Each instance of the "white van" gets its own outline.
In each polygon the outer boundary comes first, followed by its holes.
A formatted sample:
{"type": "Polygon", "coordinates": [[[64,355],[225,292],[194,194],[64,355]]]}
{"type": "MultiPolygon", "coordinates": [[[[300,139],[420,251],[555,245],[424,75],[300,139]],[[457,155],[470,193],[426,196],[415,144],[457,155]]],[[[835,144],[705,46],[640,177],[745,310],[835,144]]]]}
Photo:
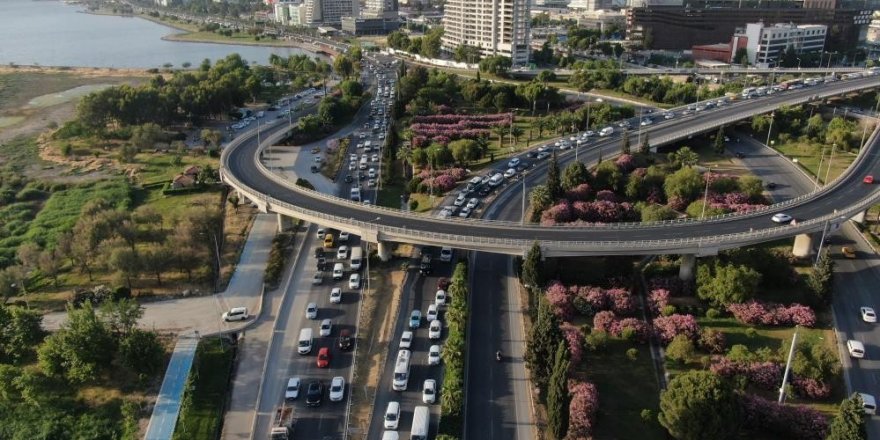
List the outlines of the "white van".
{"type": "Polygon", "coordinates": [[[303,355],[311,353],[313,341],[312,336],[312,328],[303,328],[300,332],[298,342],[298,353],[303,355]]]}
{"type": "Polygon", "coordinates": [[[383,435],[381,440],[399,440],[399,433],[395,431],[385,431],[384,430],[383,435]]]}
{"type": "Polygon", "coordinates": [[[848,340],[846,344],[848,350],[851,357],[856,358],[865,358],[865,348],[862,342],[855,340],[848,340]]]}
{"type": "Polygon", "coordinates": [[[867,394],[863,393],[859,393],[863,403],[864,412],[869,415],[876,415],[876,401],[874,396],[867,394]]]}
{"type": "Polygon", "coordinates": [[[342,280],[344,277],[344,267],[343,263],[335,263],[333,268],[332,275],[332,279],[335,280],[342,280]]]}
{"type": "Polygon", "coordinates": [[[365,156],[360,159],[359,166],[358,166],[360,170],[366,170],[368,166],[368,164],[367,157],[365,156]]]}
{"type": "Polygon", "coordinates": [[[350,193],[350,198],[352,201],[359,202],[361,201],[361,192],[360,188],[351,188],[350,193]]]}
{"type": "Polygon", "coordinates": [[[410,440],[427,440],[428,438],[430,417],[429,408],[426,406],[416,406],[414,410],[412,426],[410,432],[410,440]]]}
{"type": "Polygon", "coordinates": [[[352,270],[359,270],[361,267],[363,259],[363,249],[359,246],[354,246],[351,251],[351,261],[350,266],[352,270]]]}
{"type": "Polygon", "coordinates": [[[395,401],[390,401],[386,409],[383,419],[384,420],[383,425],[385,429],[394,430],[398,429],[400,416],[400,406],[399,402],[395,401]]]}
{"type": "Polygon", "coordinates": [[[500,173],[498,173],[494,175],[489,179],[489,186],[494,187],[496,187],[502,184],[504,180],[504,176],[500,173]]]}
{"type": "Polygon", "coordinates": [[[614,128],[610,126],[600,129],[599,136],[603,137],[608,136],[614,133],[614,128]]]}

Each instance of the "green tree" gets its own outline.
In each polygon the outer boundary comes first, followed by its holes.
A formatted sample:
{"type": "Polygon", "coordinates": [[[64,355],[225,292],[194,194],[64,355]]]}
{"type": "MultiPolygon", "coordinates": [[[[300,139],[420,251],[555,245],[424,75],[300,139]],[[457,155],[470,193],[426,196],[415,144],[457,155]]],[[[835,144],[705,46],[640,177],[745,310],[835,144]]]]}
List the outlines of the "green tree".
{"type": "Polygon", "coordinates": [[[625,176],[618,166],[613,161],[602,161],[596,168],[593,182],[594,191],[609,190],[616,192],[625,188],[625,176]]]}
{"type": "Polygon", "coordinates": [[[695,347],[693,342],[687,335],[679,334],[670,342],[665,351],[667,357],[682,364],[687,362],[692,359],[695,353],[695,347]]]}
{"type": "Polygon", "coordinates": [[[126,246],[121,246],[113,249],[110,253],[107,263],[109,268],[116,271],[119,276],[124,279],[128,288],[132,288],[132,279],[138,277],[141,269],[141,261],[137,252],[130,247],[126,246]]]}
{"type": "Polygon", "coordinates": [[[512,65],[511,58],[501,55],[496,55],[483,58],[479,63],[479,72],[490,73],[500,77],[506,77],[509,70],[512,65]]]}
{"type": "Polygon", "coordinates": [[[108,325],[110,329],[118,339],[124,338],[136,328],[138,320],[143,317],[144,309],[135,300],[128,298],[122,298],[115,301],[106,301],[99,307],[99,314],[102,320],[108,325]]]}
{"type": "Polygon", "coordinates": [[[547,401],[548,427],[553,437],[559,439],[565,438],[568,430],[569,418],[569,407],[570,399],[567,386],[570,363],[568,350],[564,341],[560,341],[557,346],[554,357],[552,373],[548,382],[547,401]]]}
{"type": "Polygon", "coordinates": [[[725,306],[735,303],[742,303],[753,297],[761,281],[761,274],[749,267],[740,265],[724,264],[716,261],[713,267],[708,264],[699,264],[696,280],[697,284],[697,293],[700,298],[719,306],[725,306]]]}
{"type": "Polygon", "coordinates": [[[531,214],[530,222],[536,222],[540,220],[541,214],[543,211],[550,207],[554,200],[547,185],[537,185],[529,192],[529,199],[531,214]]]}
{"type": "Polygon", "coordinates": [[[474,160],[478,159],[480,154],[480,149],[476,141],[469,139],[459,139],[449,143],[448,147],[450,150],[453,158],[460,164],[465,165],[474,160]]]}
{"type": "Polygon", "coordinates": [[[739,418],[740,411],[733,389],[716,375],[708,371],[688,371],[673,378],[669,383],[667,389],[661,392],[659,421],[668,431],[673,438],[684,440],[721,439],[735,438],[738,434],[739,418]]]}
{"type": "Polygon", "coordinates": [[[812,267],[807,280],[807,284],[819,301],[823,303],[829,303],[831,299],[832,290],[834,278],[834,260],[830,257],[827,251],[820,256],[816,265],[812,267]]]}
{"type": "Polygon", "coordinates": [[[544,285],[545,279],[541,248],[539,243],[535,241],[524,258],[522,266],[522,280],[525,285],[531,288],[539,288],[544,285]]]}
{"type": "Polygon", "coordinates": [[[735,53],[733,60],[740,63],[743,68],[747,67],[749,63],[748,55],[746,47],[739,47],[735,53]]]}
{"type": "Polygon", "coordinates": [[[116,346],[114,339],[107,325],[99,319],[90,303],[86,302],[80,310],[67,306],[68,321],[62,325],[60,330],[48,337],[38,349],[39,366],[48,376],[64,376],[70,381],[76,383],[83,383],[95,380],[100,373],[110,366],[116,346]]]}
{"type": "MultiPolygon", "coordinates": [[[[792,364],[792,372],[799,377],[813,379],[819,381],[827,381],[840,373],[841,365],[835,353],[830,350],[823,344],[802,342],[797,345],[795,349],[795,354],[792,364]]],[[[790,348],[789,342],[780,347],[780,355],[787,355],[790,348]]]]}
{"type": "Polygon", "coordinates": [[[160,141],[164,137],[160,125],[153,123],[147,123],[136,127],[132,131],[130,142],[138,151],[143,150],[152,149],[156,143],[160,141]]]}
{"type": "Polygon", "coordinates": [[[546,390],[548,381],[553,372],[553,364],[547,360],[553,358],[556,348],[563,338],[559,326],[559,322],[548,301],[542,297],[539,301],[536,321],[531,330],[527,344],[525,358],[534,381],[542,390],[546,390]]]}
{"type": "Polygon", "coordinates": [[[668,199],[675,198],[679,198],[683,200],[692,200],[696,198],[701,194],[704,184],[702,177],[695,169],[688,167],[680,169],[666,178],[664,185],[664,191],[668,199]]]}
{"type": "Polygon", "coordinates": [[[830,426],[830,431],[827,440],[863,440],[868,438],[865,425],[866,417],[863,408],[863,402],[859,393],[854,393],[851,397],[843,401],[840,405],[837,413],[830,426]]]}
{"type": "Polygon", "coordinates": [[[763,193],[763,181],[758,177],[750,175],[740,177],[737,181],[737,184],[739,191],[744,193],[751,198],[759,198],[763,193]]]}
{"type": "Polygon", "coordinates": [[[31,357],[45,334],[42,328],[42,315],[35,311],[15,306],[6,306],[0,305],[0,362],[17,364],[31,357]]]}
{"type": "Polygon", "coordinates": [[[152,375],[160,371],[163,366],[164,356],[164,349],[161,342],[155,333],[138,329],[132,329],[121,341],[119,347],[119,353],[122,363],[128,368],[139,375],[148,376],[152,375]]]}
{"type": "Polygon", "coordinates": [[[699,155],[691,150],[690,148],[685,146],[674,152],[668,154],[668,159],[674,168],[685,167],[692,167],[698,163],[699,159],[699,155]]]}
{"type": "Polygon", "coordinates": [[[567,191],[572,189],[583,183],[588,183],[591,176],[585,165],[579,161],[575,161],[568,165],[562,173],[561,182],[562,189],[567,191]]]}
{"type": "Polygon", "coordinates": [[[719,129],[715,137],[713,146],[713,150],[718,154],[723,154],[725,149],[724,136],[725,136],[723,127],[719,127],[719,129]]]}
{"type": "Polygon", "coordinates": [[[334,69],[342,78],[346,79],[350,77],[354,72],[354,67],[353,63],[351,59],[344,55],[340,55],[335,58],[333,65],[334,69]]]}
{"type": "Polygon", "coordinates": [[[630,138],[628,130],[624,130],[622,137],[621,150],[621,154],[630,154],[631,147],[630,146],[630,138]]]}
{"type": "Polygon", "coordinates": [[[547,181],[546,185],[552,202],[560,198],[564,195],[557,158],[555,151],[552,154],[550,163],[548,167],[547,176],[547,181]]]}
{"type": "Polygon", "coordinates": [[[650,153],[649,132],[645,132],[643,138],[642,137],[642,142],[639,147],[639,153],[643,154],[647,154],[650,153]]]}

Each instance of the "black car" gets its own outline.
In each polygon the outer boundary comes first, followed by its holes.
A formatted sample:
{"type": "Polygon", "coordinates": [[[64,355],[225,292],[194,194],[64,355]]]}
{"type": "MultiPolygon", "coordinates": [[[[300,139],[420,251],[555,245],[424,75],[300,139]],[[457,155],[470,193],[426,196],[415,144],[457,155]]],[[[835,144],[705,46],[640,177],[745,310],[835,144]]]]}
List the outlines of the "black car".
{"type": "Polygon", "coordinates": [[[735,156],[738,158],[744,158],[745,156],[746,155],[742,152],[738,151],[735,154],[735,156]]]}
{"type": "Polygon", "coordinates": [[[324,252],[322,247],[316,247],[314,250],[314,254],[315,258],[323,258],[324,256],[324,252]]]}
{"type": "Polygon", "coordinates": [[[778,186],[777,185],[775,182],[769,182],[766,184],[766,188],[769,189],[774,189],[778,186]]]}
{"type": "Polygon", "coordinates": [[[527,159],[528,158],[536,158],[538,153],[534,151],[531,151],[526,154],[527,159]]]}
{"type": "Polygon", "coordinates": [[[322,402],[323,398],[324,391],[324,387],[323,383],[319,382],[311,382],[308,386],[306,396],[306,405],[312,407],[320,406],[322,402]]]}
{"type": "Polygon", "coordinates": [[[316,165],[311,165],[311,169],[310,167],[312,173],[318,173],[319,171],[319,167],[316,165]]]}
{"type": "Polygon", "coordinates": [[[322,256],[317,258],[317,269],[318,271],[322,271],[326,270],[326,258],[322,256]]]}
{"type": "Polygon", "coordinates": [[[342,350],[350,350],[353,345],[353,341],[350,335],[350,330],[345,329],[340,332],[337,343],[338,348],[342,350]]]}
{"type": "Polygon", "coordinates": [[[491,188],[487,186],[485,186],[479,190],[478,193],[479,195],[484,197],[489,195],[491,192],[491,188]]]}
{"type": "Polygon", "coordinates": [[[423,253],[421,258],[420,265],[420,273],[423,275],[430,275],[432,272],[432,256],[427,253],[423,253]]]}
{"type": "Polygon", "coordinates": [[[353,182],[353,177],[350,175],[346,175],[344,179],[345,184],[346,183],[350,183],[353,182]]]}

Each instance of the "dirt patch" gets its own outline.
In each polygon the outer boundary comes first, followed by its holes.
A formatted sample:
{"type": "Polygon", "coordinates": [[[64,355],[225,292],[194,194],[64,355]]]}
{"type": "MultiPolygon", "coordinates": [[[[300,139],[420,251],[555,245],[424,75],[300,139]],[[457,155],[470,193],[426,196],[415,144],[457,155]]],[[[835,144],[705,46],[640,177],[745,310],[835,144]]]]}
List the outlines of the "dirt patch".
{"type": "Polygon", "coordinates": [[[149,77],[155,74],[150,73],[145,69],[86,67],[64,67],[19,65],[17,66],[0,66],[0,74],[19,73],[52,73],[56,74],[61,73],[72,74],[77,76],[86,78],[105,77],[149,77]]]}
{"type": "Polygon", "coordinates": [[[359,343],[353,382],[358,383],[358,392],[352,393],[352,407],[350,427],[354,432],[362,432],[365,439],[369,428],[373,412],[373,405],[380,375],[386,360],[395,320],[399,307],[400,290],[403,286],[406,271],[397,270],[394,265],[400,263],[393,262],[381,264],[372,272],[369,290],[363,299],[360,318],[359,343]]]}

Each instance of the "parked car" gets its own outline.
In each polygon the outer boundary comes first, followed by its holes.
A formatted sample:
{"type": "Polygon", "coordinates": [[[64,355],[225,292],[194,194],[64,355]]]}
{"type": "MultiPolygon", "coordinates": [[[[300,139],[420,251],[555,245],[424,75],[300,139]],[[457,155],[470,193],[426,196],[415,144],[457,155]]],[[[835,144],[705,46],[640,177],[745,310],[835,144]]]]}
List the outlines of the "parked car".
{"type": "Polygon", "coordinates": [[[242,321],[248,319],[248,309],[245,307],[235,307],[226,312],[222,313],[222,319],[227,322],[234,321],[242,321]]]}
{"type": "Polygon", "coordinates": [[[429,339],[440,339],[442,334],[442,324],[439,320],[435,320],[431,321],[429,327],[429,339]]]}

